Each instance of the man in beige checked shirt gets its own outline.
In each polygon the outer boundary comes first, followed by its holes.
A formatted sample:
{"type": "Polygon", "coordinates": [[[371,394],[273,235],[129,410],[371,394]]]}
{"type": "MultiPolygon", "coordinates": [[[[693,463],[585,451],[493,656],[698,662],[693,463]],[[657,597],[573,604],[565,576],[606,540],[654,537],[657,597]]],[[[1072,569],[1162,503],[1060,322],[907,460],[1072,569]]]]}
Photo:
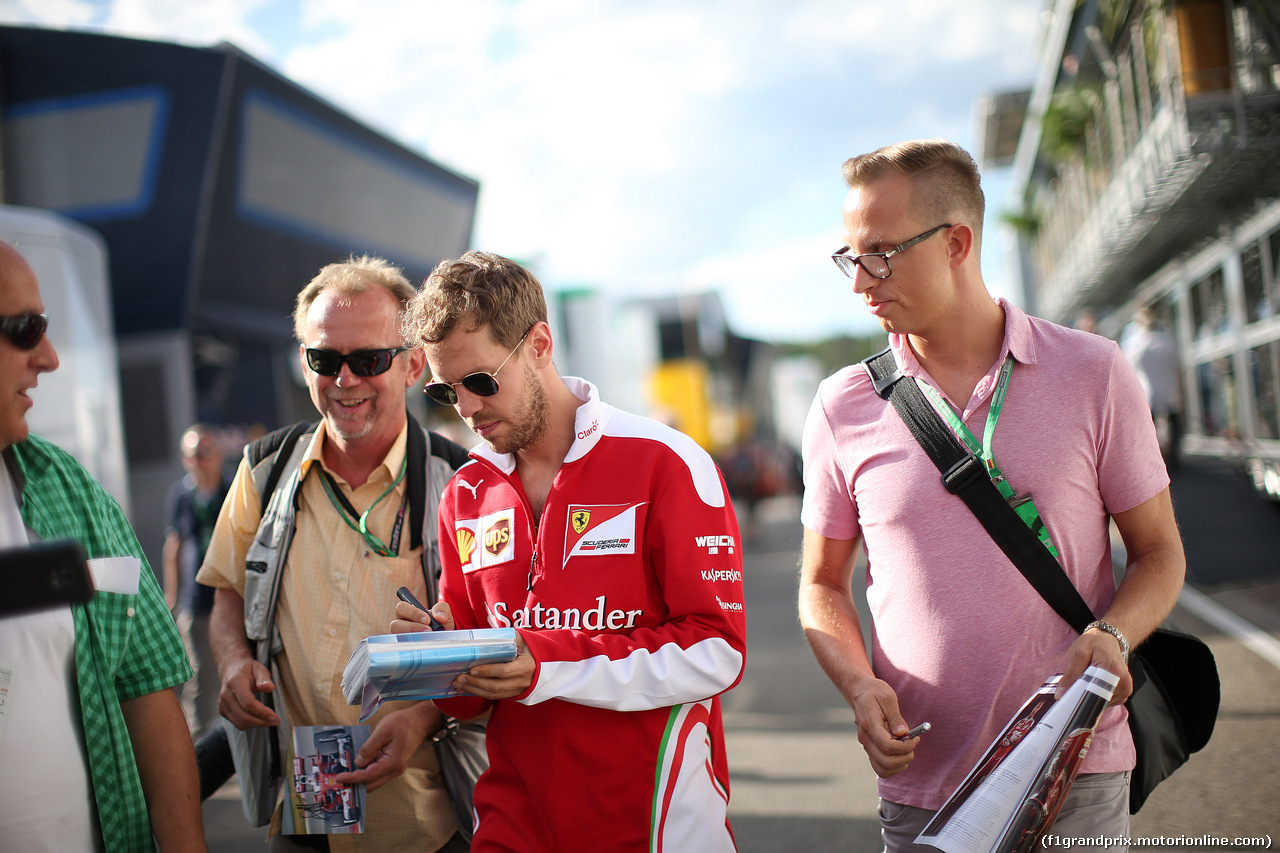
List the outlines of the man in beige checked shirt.
{"type": "MultiPolygon", "coordinates": [[[[396,268],[378,259],[363,258],[328,266],[300,293],[294,318],[303,371],[313,403],[323,418],[305,448],[294,538],[284,565],[276,618],[284,650],[274,658],[280,681],[252,657],[244,626],[245,558],[261,517],[260,500],[247,464],[242,462],[223,507],[198,580],[217,589],[210,630],[222,684],[218,710],[239,729],[279,724],[281,718],[253,694],[270,693],[283,699],[285,722],[291,725],[355,724],[360,708],[346,705],[340,685],[342,669],[361,638],[386,632],[400,585],[425,596],[421,548],[411,548],[406,498],[408,430],[417,428],[405,413],[406,392],[422,375],[426,361],[421,349],[404,347],[398,321],[413,289],[396,268]]],[[[445,722],[432,702],[386,703],[370,721],[374,730],[359,759],[370,761],[354,780],[369,784],[363,835],[280,836],[278,808],[268,846],[273,850],[465,851],[430,738],[445,722]]]]}

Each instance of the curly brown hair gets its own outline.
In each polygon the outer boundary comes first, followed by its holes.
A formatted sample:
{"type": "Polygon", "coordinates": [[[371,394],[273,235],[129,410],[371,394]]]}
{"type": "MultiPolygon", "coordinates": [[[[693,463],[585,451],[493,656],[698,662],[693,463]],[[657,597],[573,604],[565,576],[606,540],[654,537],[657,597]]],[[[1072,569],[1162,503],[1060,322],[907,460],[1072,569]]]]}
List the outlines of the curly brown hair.
{"type": "Polygon", "coordinates": [[[407,342],[416,345],[438,343],[454,331],[460,323],[466,323],[471,330],[488,327],[494,340],[511,348],[537,323],[547,321],[546,299],[542,286],[533,274],[516,262],[497,254],[470,250],[459,258],[442,261],[432,272],[407,308],[402,323],[402,332],[407,342]]]}

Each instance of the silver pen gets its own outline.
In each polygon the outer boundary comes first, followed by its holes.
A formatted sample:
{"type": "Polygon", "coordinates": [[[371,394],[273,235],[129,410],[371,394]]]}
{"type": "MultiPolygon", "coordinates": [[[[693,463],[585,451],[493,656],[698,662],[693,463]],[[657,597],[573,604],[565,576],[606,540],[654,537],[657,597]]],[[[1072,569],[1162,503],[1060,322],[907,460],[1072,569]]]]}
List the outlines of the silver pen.
{"type": "Polygon", "coordinates": [[[900,740],[908,740],[919,736],[931,730],[931,723],[925,722],[913,727],[904,735],[897,737],[900,740]]]}

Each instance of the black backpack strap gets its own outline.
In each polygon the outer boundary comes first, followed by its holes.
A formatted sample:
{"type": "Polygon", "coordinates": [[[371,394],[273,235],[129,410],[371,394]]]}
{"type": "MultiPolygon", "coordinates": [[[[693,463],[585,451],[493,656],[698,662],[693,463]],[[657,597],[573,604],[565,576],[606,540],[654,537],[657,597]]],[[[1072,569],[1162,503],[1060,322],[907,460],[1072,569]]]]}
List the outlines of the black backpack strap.
{"type": "Polygon", "coordinates": [[[406,454],[409,515],[410,549],[423,547],[422,529],[426,505],[427,469],[428,460],[427,456],[428,444],[426,435],[412,414],[407,412],[407,443],[406,454]]]}
{"type": "Polygon", "coordinates": [[[470,461],[469,451],[461,445],[434,432],[430,432],[430,455],[443,459],[451,469],[455,471],[470,461]]]}
{"type": "Polygon", "coordinates": [[[291,426],[278,429],[246,445],[245,453],[251,467],[255,467],[271,454],[276,453],[271,469],[260,493],[260,502],[263,507],[277,486],[285,464],[288,462],[295,444],[302,436],[312,431],[319,425],[315,422],[301,421],[291,426]]]}
{"type": "Polygon", "coordinates": [[[914,436],[942,474],[942,482],[948,492],[961,498],[1005,554],[1050,606],[1076,630],[1081,631],[1094,619],[1092,612],[1061,566],[1003,497],[987,473],[983,462],[971,453],[942,421],[914,380],[900,381],[903,377],[890,350],[886,349],[863,362],[880,396],[890,401],[914,436]]]}

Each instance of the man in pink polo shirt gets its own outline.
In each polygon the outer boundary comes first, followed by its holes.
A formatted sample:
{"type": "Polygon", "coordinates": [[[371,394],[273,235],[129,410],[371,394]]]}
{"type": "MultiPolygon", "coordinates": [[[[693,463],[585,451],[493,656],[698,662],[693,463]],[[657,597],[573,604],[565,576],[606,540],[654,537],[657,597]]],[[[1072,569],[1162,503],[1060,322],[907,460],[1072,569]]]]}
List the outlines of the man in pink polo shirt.
{"type": "Polygon", "coordinates": [[[799,599],[801,621],[821,666],[853,707],[860,740],[878,776],[883,835],[888,853],[914,849],[914,839],[1024,700],[1049,676],[1062,671],[1069,683],[1095,663],[1120,676],[1120,684],[1056,825],[1059,835],[1128,836],[1128,783],[1136,757],[1122,704],[1133,688],[1125,656],[1170,613],[1182,584],[1185,562],[1155,431],[1137,378],[1113,341],[1036,319],[988,294],[978,265],[984,204],[977,168],[968,153],[943,139],[895,144],[846,161],[842,171],[850,189],[843,210],[844,247],[834,257],[885,331],[900,370],[932,387],[981,441],[1004,363],[1012,361],[990,453],[1018,495],[1031,494],[1069,578],[1104,624],[1078,635],[1023,578],[964,503],[944,490],[937,470],[890,403],[878,397],[862,365],[849,366],[823,382],[807,419],[804,441],[804,546],[799,599]],[[867,596],[874,623],[872,649],[865,648],[852,592],[854,556],[861,543],[868,556],[867,596]],[[1113,520],[1125,544],[1128,565],[1118,589],[1113,578],[1109,528],[1113,520]],[[898,739],[925,720],[933,726],[924,736],[898,739]]]}

